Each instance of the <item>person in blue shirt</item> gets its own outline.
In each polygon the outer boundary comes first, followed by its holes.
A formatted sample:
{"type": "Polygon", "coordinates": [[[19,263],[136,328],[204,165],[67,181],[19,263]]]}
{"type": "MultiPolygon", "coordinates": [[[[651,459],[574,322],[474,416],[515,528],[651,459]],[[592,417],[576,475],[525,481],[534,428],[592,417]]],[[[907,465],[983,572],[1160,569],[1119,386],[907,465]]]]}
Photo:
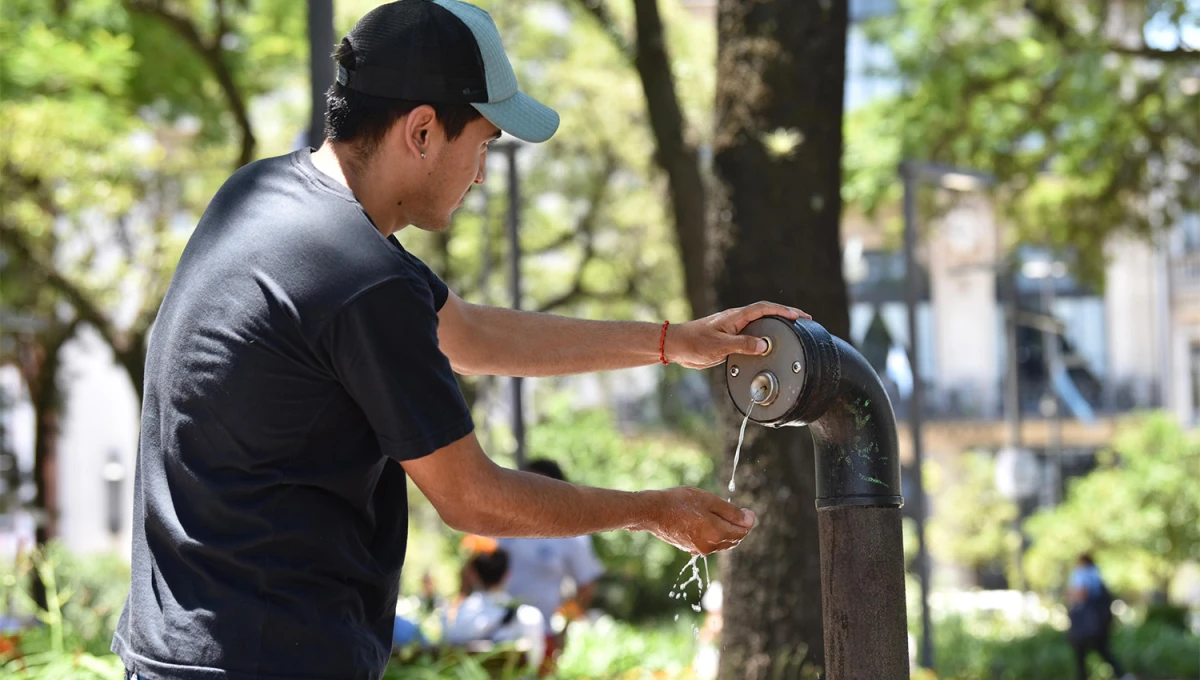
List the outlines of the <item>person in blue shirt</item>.
{"type": "Polygon", "coordinates": [[[1088,680],[1087,661],[1088,652],[1095,651],[1112,667],[1114,675],[1124,680],[1133,680],[1134,676],[1125,673],[1111,651],[1109,642],[1112,622],[1111,606],[1113,599],[1091,555],[1082,554],[1069,578],[1066,597],[1070,622],[1068,639],[1075,651],[1078,680],[1088,680]]]}

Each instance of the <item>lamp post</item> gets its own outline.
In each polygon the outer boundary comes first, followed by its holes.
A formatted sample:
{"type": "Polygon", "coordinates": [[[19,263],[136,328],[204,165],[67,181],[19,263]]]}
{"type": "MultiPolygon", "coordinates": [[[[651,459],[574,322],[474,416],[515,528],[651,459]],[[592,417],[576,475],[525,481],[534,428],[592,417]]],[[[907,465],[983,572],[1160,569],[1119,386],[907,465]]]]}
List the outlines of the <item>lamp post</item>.
{"type": "MultiPolygon", "coordinates": [[[[518,151],[527,144],[513,138],[509,138],[504,141],[492,145],[493,149],[503,152],[507,161],[507,182],[508,192],[507,231],[509,242],[509,276],[511,308],[518,311],[521,307],[521,275],[520,266],[521,250],[519,233],[520,207],[520,177],[517,164],[518,151]]],[[[519,376],[512,376],[511,383],[512,429],[515,442],[514,458],[517,469],[523,469],[525,462],[525,424],[523,410],[523,379],[519,376]]]]}
{"type": "Polygon", "coordinates": [[[905,296],[909,336],[909,361],[914,380],[909,405],[909,421],[914,457],[914,512],[918,545],[917,558],[918,579],[921,590],[921,634],[918,662],[922,667],[932,668],[934,663],[931,623],[928,596],[930,588],[930,566],[925,537],[926,503],[922,477],[923,465],[923,452],[921,432],[922,421],[923,387],[920,367],[916,313],[920,283],[916,268],[917,219],[916,208],[917,190],[921,182],[929,182],[953,191],[973,191],[992,185],[995,178],[984,173],[935,164],[905,160],[900,163],[899,171],[903,184],[905,283],[905,296]]]}
{"type": "Polygon", "coordinates": [[[334,19],[333,0],[308,0],[308,35],[310,47],[310,121],[307,136],[307,144],[313,148],[319,148],[324,140],[324,127],[325,93],[334,81],[332,51],[334,47],[334,19]]]}

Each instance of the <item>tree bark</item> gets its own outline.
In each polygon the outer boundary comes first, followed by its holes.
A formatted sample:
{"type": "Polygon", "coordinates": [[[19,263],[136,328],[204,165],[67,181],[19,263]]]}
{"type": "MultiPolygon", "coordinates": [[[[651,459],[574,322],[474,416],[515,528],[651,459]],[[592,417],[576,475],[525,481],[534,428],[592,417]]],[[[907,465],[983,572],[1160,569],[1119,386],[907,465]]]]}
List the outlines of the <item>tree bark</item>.
{"type": "MultiPolygon", "coordinates": [[[[849,337],[848,300],[843,276],[839,234],[845,41],[847,26],[847,0],[721,0],[718,9],[717,120],[714,159],[718,185],[711,199],[713,216],[709,255],[717,308],[729,308],[767,299],[802,307],[837,337],[849,337]]],[[[724,565],[725,619],[721,664],[721,678],[815,678],[814,666],[823,666],[820,569],[812,440],[807,428],[765,429],[748,429],[734,501],[757,512],[760,524],[740,546],[727,554],[724,565]]],[[[718,400],[727,399],[723,374],[713,375],[718,400]]],[[[726,432],[736,434],[736,423],[727,423],[726,432]]]]}
{"type": "Polygon", "coordinates": [[[61,366],[61,349],[75,334],[80,321],[76,320],[66,324],[56,323],[34,340],[25,343],[19,352],[18,369],[28,390],[35,420],[34,437],[34,471],[35,495],[33,504],[40,517],[36,531],[36,542],[40,545],[57,536],[58,495],[57,490],[57,461],[59,421],[63,395],[58,383],[58,373],[61,366]]]}

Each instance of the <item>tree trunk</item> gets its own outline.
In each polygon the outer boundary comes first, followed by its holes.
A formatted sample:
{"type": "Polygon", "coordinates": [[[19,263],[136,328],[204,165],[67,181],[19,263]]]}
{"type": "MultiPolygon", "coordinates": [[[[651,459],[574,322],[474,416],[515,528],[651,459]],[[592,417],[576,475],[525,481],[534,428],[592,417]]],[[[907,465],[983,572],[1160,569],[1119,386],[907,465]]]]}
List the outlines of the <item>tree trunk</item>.
{"type": "MultiPolygon", "coordinates": [[[[718,309],[766,299],[802,307],[834,335],[848,338],[849,322],[839,236],[844,62],[847,21],[847,0],[778,0],[769,4],[752,0],[720,0],[718,11],[717,119],[714,163],[719,186],[712,197],[714,216],[710,245],[710,262],[718,309]]],[[[816,677],[811,666],[823,666],[820,570],[812,439],[806,428],[748,429],[734,501],[757,512],[760,524],[738,548],[728,553],[724,565],[725,600],[721,671],[722,678],[785,678],[816,677]]],[[[723,374],[713,375],[719,400],[727,399],[723,374]]],[[[730,416],[726,431],[736,436],[736,424],[730,416]]]]}
{"type": "MultiPolygon", "coordinates": [[[[18,351],[18,369],[28,390],[35,420],[33,449],[35,494],[32,505],[37,518],[35,541],[39,547],[57,536],[58,503],[58,460],[59,418],[62,407],[62,394],[57,380],[63,346],[74,336],[79,322],[76,320],[64,325],[55,325],[18,351]]],[[[46,589],[35,571],[32,576],[31,589],[36,605],[42,609],[46,607],[46,589]]]]}

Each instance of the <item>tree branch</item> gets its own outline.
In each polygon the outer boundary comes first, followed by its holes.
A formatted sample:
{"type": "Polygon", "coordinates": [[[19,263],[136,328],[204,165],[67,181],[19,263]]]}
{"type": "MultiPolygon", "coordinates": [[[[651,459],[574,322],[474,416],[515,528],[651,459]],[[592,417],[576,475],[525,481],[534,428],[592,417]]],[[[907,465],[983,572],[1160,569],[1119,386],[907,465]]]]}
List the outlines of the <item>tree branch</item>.
{"type": "MultiPolygon", "coordinates": [[[[595,257],[594,235],[600,212],[610,182],[617,169],[617,159],[610,149],[605,149],[603,167],[592,187],[589,197],[588,207],[577,223],[570,240],[574,239],[575,235],[582,235],[584,240],[584,251],[572,284],[566,292],[540,305],[536,311],[546,312],[566,305],[583,297],[586,292],[583,285],[583,276],[588,264],[595,257]]],[[[591,298],[600,296],[587,295],[591,298]]]]}
{"type": "Polygon", "coordinates": [[[665,33],[656,0],[635,0],[636,40],[633,47],[622,36],[602,0],[577,0],[578,4],[596,19],[621,53],[631,59],[639,75],[656,144],[655,161],[667,175],[675,232],[683,266],[686,295],[694,316],[708,314],[711,304],[706,272],[707,229],[706,192],[696,149],[684,140],[686,123],[679,101],[665,41],[665,33]]]}
{"type": "Polygon", "coordinates": [[[538,255],[554,251],[560,249],[569,245],[577,239],[578,235],[577,231],[566,231],[547,243],[537,247],[528,249],[526,255],[538,255]]]}
{"type": "MultiPolygon", "coordinates": [[[[1054,34],[1056,38],[1065,43],[1080,44],[1086,39],[1045,0],[1025,0],[1025,9],[1036,19],[1054,34]]],[[[1100,47],[1108,52],[1168,62],[1200,61],[1200,51],[1186,46],[1168,50],[1145,47],[1128,47],[1109,41],[1099,40],[1100,47]]]]}
{"type": "Polygon", "coordinates": [[[685,140],[686,122],[679,101],[666,44],[665,31],[658,11],[657,0],[634,0],[637,31],[635,65],[639,73],[656,144],[655,160],[667,174],[675,231],[684,271],[685,291],[694,316],[708,315],[712,305],[706,266],[708,237],[706,188],[701,173],[697,150],[685,140]]]}
{"type": "Polygon", "coordinates": [[[31,272],[40,277],[51,287],[68,301],[82,320],[93,326],[115,350],[126,345],[120,338],[120,334],[113,326],[108,318],[81,286],[69,280],[59,272],[53,264],[38,254],[23,232],[5,218],[0,218],[0,242],[28,265],[31,272]]]}
{"type": "Polygon", "coordinates": [[[634,51],[620,31],[608,10],[604,0],[577,0],[577,4],[592,16],[598,23],[619,53],[632,63],[635,55],[634,51]]]}
{"type": "MultiPolygon", "coordinates": [[[[130,11],[139,12],[158,19],[175,32],[200,56],[218,82],[241,132],[241,148],[237,163],[238,168],[253,160],[256,141],[249,118],[245,100],[230,70],[223,57],[221,43],[222,35],[218,34],[210,41],[205,40],[194,21],[190,18],[167,9],[161,2],[151,4],[146,0],[124,0],[130,11]]],[[[219,24],[224,25],[223,13],[219,24]]]]}
{"type": "Polygon", "coordinates": [[[1183,47],[1167,50],[1146,47],[1134,48],[1129,48],[1117,45],[1108,45],[1107,50],[1116,53],[1130,56],[1134,56],[1167,62],[1187,62],[1191,61],[1200,62],[1200,50],[1183,47]]]}

